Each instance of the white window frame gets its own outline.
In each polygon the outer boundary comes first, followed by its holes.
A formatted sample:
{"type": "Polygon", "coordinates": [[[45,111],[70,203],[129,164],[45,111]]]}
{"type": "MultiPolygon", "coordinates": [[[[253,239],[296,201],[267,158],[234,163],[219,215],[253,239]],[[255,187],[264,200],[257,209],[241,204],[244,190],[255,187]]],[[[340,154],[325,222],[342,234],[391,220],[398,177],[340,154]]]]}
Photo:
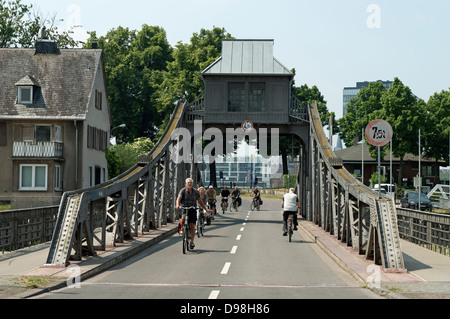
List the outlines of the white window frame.
{"type": "Polygon", "coordinates": [[[40,164],[20,164],[19,171],[19,190],[26,190],[43,191],[47,191],[48,183],[48,165],[40,164]],[[31,181],[32,186],[31,187],[25,186],[25,188],[22,184],[22,168],[25,167],[29,167],[31,166],[32,168],[32,183],[31,181]],[[36,167],[44,167],[45,169],[45,186],[43,187],[37,187],[35,186],[36,182],[35,180],[36,176],[36,167]]]}
{"type": "Polygon", "coordinates": [[[61,191],[62,189],[62,170],[61,165],[55,165],[55,190],[57,191],[61,191]]]}
{"type": "Polygon", "coordinates": [[[18,103],[21,104],[32,104],[33,98],[33,87],[31,86],[22,86],[18,87],[18,103]],[[30,91],[30,100],[26,100],[26,101],[22,99],[22,90],[24,90],[25,89],[29,89],[30,91]]]}

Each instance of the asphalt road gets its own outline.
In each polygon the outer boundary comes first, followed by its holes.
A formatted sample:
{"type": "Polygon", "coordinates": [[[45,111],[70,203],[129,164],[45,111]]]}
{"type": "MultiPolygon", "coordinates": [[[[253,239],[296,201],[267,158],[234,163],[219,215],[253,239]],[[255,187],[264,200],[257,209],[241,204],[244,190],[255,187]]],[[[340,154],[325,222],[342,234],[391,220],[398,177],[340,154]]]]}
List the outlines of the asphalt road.
{"type": "Polygon", "coordinates": [[[99,275],[80,283],[79,288],[65,288],[37,296],[36,298],[65,299],[234,299],[348,299],[357,299],[380,298],[375,294],[364,288],[337,265],[316,245],[300,232],[295,232],[292,243],[282,235],[281,200],[265,199],[261,211],[250,212],[250,199],[244,198],[240,211],[217,215],[211,226],[207,226],[204,237],[195,239],[196,248],[183,256],[182,250],[181,237],[177,234],[99,275]]]}

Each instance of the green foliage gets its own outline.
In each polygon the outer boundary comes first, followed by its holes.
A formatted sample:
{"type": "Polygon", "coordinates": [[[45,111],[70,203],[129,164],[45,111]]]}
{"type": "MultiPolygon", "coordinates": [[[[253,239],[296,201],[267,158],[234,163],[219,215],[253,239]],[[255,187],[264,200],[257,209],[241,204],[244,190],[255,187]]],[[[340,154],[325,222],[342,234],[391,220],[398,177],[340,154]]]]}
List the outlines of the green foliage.
{"type": "MultiPolygon", "coordinates": [[[[370,179],[370,183],[373,185],[378,184],[378,172],[374,172],[376,173],[373,173],[370,179]]],[[[386,183],[387,181],[387,177],[383,175],[380,176],[381,183],[386,183]]]]}
{"type": "MultiPolygon", "coordinates": [[[[165,114],[158,112],[157,100],[160,95],[159,89],[163,79],[163,73],[166,69],[167,63],[171,61],[171,55],[173,50],[167,40],[165,29],[155,26],[143,25],[140,31],[120,27],[111,30],[104,36],[97,39],[98,47],[103,50],[105,67],[112,118],[112,127],[125,123],[127,128],[117,133],[119,138],[125,142],[132,141],[138,137],[145,137],[154,138],[165,114]]],[[[85,47],[89,47],[96,37],[96,33],[92,31],[85,47]]]]}
{"type": "Polygon", "coordinates": [[[154,143],[148,138],[141,137],[136,139],[131,143],[120,144],[112,146],[107,150],[106,155],[108,166],[109,178],[113,178],[125,172],[136,164],[139,157],[140,156],[148,154],[152,149],[154,147],[154,143]]]}
{"type": "Polygon", "coordinates": [[[283,187],[286,188],[295,188],[297,181],[297,175],[283,175],[283,187]]]}
{"type": "Polygon", "coordinates": [[[0,0],[0,47],[4,48],[13,47],[18,47],[27,48],[34,47],[36,39],[42,26],[46,25],[46,32],[49,38],[55,38],[60,48],[71,48],[79,46],[82,42],[72,39],[73,30],[77,25],[66,31],[59,31],[55,24],[57,20],[56,15],[51,16],[44,14],[38,10],[34,9],[33,5],[28,5],[21,3],[21,0],[0,0]]]}

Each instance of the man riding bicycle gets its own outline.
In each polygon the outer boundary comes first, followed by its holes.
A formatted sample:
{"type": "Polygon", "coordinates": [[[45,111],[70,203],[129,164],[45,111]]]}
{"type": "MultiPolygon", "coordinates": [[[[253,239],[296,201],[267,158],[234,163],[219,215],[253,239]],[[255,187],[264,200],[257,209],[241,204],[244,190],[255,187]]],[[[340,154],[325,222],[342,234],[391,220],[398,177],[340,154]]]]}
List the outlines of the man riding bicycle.
{"type": "Polygon", "coordinates": [[[283,236],[287,236],[287,223],[288,219],[291,214],[294,216],[294,230],[297,230],[298,221],[297,220],[297,209],[300,208],[300,205],[298,197],[294,192],[294,188],[290,188],[288,193],[286,193],[283,197],[282,208],[284,209],[283,214],[283,236]]]}
{"type": "Polygon", "coordinates": [[[211,210],[207,209],[197,189],[193,188],[193,180],[190,178],[186,178],[186,187],[181,189],[178,195],[176,203],[176,209],[182,208],[182,216],[181,225],[184,225],[186,216],[187,213],[190,228],[191,236],[191,242],[190,247],[192,250],[195,246],[194,244],[195,232],[195,226],[197,219],[197,213],[196,209],[183,209],[186,207],[197,207],[197,201],[200,205],[200,206],[208,212],[212,212],[211,210]]]}
{"type": "Polygon", "coordinates": [[[256,199],[258,204],[262,204],[261,203],[260,191],[259,191],[257,186],[255,186],[255,187],[252,193],[253,193],[253,197],[254,201],[256,199]]]}
{"type": "Polygon", "coordinates": [[[240,191],[236,185],[235,187],[232,193],[231,192],[232,202],[232,206],[235,207],[236,207],[235,205],[239,206],[240,198],[240,191]]]}
{"type": "Polygon", "coordinates": [[[212,185],[210,185],[208,191],[206,191],[207,199],[207,204],[212,211],[213,209],[212,218],[213,220],[214,218],[214,217],[216,209],[216,193],[212,185]]]}
{"type": "Polygon", "coordinates": [[[221,203],[223,208],[223,205],[225,205],[225,211],[228,206],[228,199],[230,196],[230,192],[227,188],[227,186],[225,186],[223,190],[221,192],[222,201],[221,203]]]}

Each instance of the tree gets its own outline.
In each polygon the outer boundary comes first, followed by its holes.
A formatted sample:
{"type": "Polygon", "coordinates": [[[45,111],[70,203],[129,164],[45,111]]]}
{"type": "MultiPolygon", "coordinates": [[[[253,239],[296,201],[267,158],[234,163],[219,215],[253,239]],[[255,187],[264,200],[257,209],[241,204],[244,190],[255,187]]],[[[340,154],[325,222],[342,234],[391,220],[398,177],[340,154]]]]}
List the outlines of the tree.
{"type": "Polygon", "coordinates": [[[441,160],[449,161],[449,145],[450,123],[450,91],[441,91],[440,93],[436,93],[430,97],[426,105],[426,121],[427,121],[422,134],[423,138],[424,151],[424,155],[436,159],[435,168],[435,173],[436,177],[439,177],[439,172],[438,161],[441,160]]]}
{"type": "MultiPolygon", "coordinates": [[[[160,86],[158,102],[158,111],[165,120],[167,124],[167,119],[173,110],[179,100],[192,102],[199,95],[203,92],[204,85],[199,75],[202,71],[220,57],[222,49],[222,40],[227,39],[232,39],[232,36],[223,28],[214,27],[212,30],[201,29],[199,33],[193,33],[189,44],[178,42],[173,51],[171,59],[168,63],[167,70],[163,72],[163,80],[160,86]]],[[[165,131],[165,125],[162,125],[159,130],[160,134],[165,131]]]]}
{"type": "Polygon", "coordinates": [[[353,145],[356,139],[358,141],[362,139],[362,133],[374,117],[373,113],[382,109],[381,98],[387,91],[384,85],[380,82],[369,83],[369,86],[361,88],[356,97],[351,99],[347,105],[347,112],[345,116],[338,120],[339,125],[341,132],[341,138],[347,146],[353,145]]]}
{"type": "Polygon", "coordinates": [[[404,85],[398,78],[395,78],[392,85],[386,93],[382,96],[381,100],[383,107],[380,111],[379,117],[387,121],[392,127],[393,131],[392,148],[393,156],[400,158],[400,163],[398,179],[398,184],[402,183],[403,158],[408,153],[418,155],[418,139],[419,129],[423,129],[425,125],[425,102],[414,95],[409,87],[404,85]]]}
{"type": "Polygon", "coordinates": [[[36,38],[42,26],[46,26],[46,31],[49,38],[53,38],[57,41],[60,48],[72,48],[80,45],[82,41],[77,41],[72,38],[73,29],[79,26],[74,26],[70,29],[66,31],[60,31],[56,25],[57,19],[56,14],[52,16],[48,14],[43,13],[31,5],[22,4],[20,0],[11,0],[7,2],[6,0],[0,0],[0,47],[4,48],[13,47],[18,47],[27,48],[34,47],[36,38]]]}
{"type": "Polygon", "coordinates": [[[148,137],[154,139],[165,115],[157,111],[160,109],[158,100],[160,94],[159,89],[164,77],[164,71],[166,71],[167,63],[171,61],[172,48],[168,42],[164,29],[154,26],[143,25],[140,31],[119,27],[111,30],[105,35],[96,40],[96,32],[91,32],[86,48],[95,40],[98,42],[98,47],[103,50],[105,67],[112,118],[112,125],[117,126],[123,123],[127,125],[127,129],[119,133],[121,140],[126,141],[131,141],[138,137],[148,137]]]}
{"type": "Polygon", "coordinates": [[[108,165],[109,179],[113,178],[125,172],[136,164],[139,157],[140,156],[148,154],[152,149],[154,147],[154,143],[148,138],[137,138],[131,143],[120,144],[112,146],[107,150],[106,155],[108,165]]]}

